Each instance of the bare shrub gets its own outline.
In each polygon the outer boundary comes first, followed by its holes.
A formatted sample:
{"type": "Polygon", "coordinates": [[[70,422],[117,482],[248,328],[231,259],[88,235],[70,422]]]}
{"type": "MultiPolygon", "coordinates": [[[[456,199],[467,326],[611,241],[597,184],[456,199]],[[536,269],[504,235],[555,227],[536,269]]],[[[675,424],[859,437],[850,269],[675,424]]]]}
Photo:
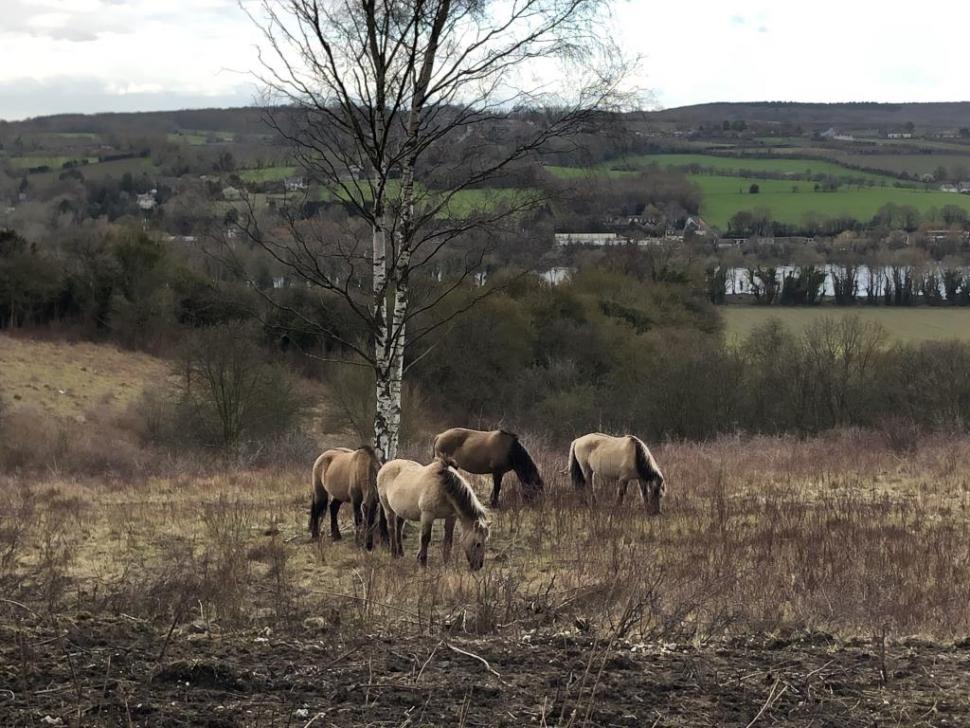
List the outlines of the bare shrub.
{"type": "Polygon", "coordinates": [[[163,446],[177,451],[201,447],[220,451],[254,461],[269,447],[290,437],[291,444],[309,404],[306,393],[298,391],[294,379],[277,364],[272,363],[255,342],[255,336],[251,327],[240,324],[230,324],[193,333],[188,339],[175,370],[179,384],[171,390],[163,387],[145,392],[134,408],[138,415],[135,427],[143,443],[163,446]]]}
{"type": "Polygon", "coordinates": [[[881,435],[889,449],[900,455],[913,454],[918,448],[920,440],[921,430],[919,424],[908,418],[896,416],[886,418],[879,423],[877,430],[881,435]]]}
{"type": "Polygon", "coordinates": [[[33,408],[22,407],[8,413],[0,433],[0,465],[9,470],[44,471],[103,477],[129,477],[141,472],[148,457],[131,439],[129,434],[112,421],[102,418],[90,411],[84,422],[57,420],[33,408]]]}

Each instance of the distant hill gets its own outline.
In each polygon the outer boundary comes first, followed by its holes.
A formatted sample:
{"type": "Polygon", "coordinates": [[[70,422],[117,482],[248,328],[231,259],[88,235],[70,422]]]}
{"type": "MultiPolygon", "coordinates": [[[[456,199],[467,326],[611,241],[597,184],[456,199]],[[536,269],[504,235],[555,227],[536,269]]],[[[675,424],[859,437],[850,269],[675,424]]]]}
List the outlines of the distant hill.
{"type": "Polygon", "coordinates": [[[748,122],[799,124],[805,126],[860,128],[885,127],[902,127],[908,122],[925,129],[956,128],[970,126],[970,102],[910,103],[834,103],[830,104],[789,102],[719,102],[673,108],[646,114],[649,119],[694,126],[717,124],[725,120],[743,120],[748,122]]]}
{"type": "Polygon", "coordinates": [[[0,128],[25,133],[71,133],[102,134],[122,132],[127,133],[171,133],[185,129],[204,131],[228,131],[238,133],[266,133],[263,109],[252,107],[219,109],[215,108],[167,111],[84,114],[63,114],[39,117],[15,122],[0,122],[0,128]]]}
{"type": "MultiPolygon", "coordinates": [[[[703,124],[708,126],[728,121],[743,120],[748,123],[781,124],[795,124],[810,128],[823,127],[861,128],[902,127],[909,122],[922,129],[934,130],[970,127],[970,102],[910,103],[834,103],[830,104],[789,102],[718,102],[631,114],[636,120],[669,123],[692,127],[703,124]]],[[[171,133],[181,129],[205,131],[227,131],[245,134],[267,132],[261,108],[202,109],[136,113],[66,114],[36,118],[18,122],[0,122],[0,129],[30,133],[90,133],[101,134],[115,132],[171,133]]]]}

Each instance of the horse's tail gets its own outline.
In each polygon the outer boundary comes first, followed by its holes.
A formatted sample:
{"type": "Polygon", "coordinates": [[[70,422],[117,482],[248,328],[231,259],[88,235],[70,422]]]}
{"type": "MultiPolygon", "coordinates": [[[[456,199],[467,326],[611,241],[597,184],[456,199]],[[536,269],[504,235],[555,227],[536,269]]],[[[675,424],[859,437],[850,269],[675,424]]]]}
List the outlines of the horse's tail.
{"type": "Polygon", "coordinates": [[[576,453],[575,441],[570,445],[569,460],[569,468],[572,482],[575,488],[579,489],[585,487],[586,483],[585,477],[576,453]]]}
{"type": "Polygon", "coordinates": [[[319,522],[327,507],[328,495],[323,484],[323,475],[324,465],[319,458],[314,464],[312,471],[311,484],[311,500],[309,518],[309,530],[312,537],[316,539],[319,535],[319,522]]]}
{"type": "Polygon", "coordinates": [[[378,501],[377,484],[377,475],[379,468],[379,460],[376,450],[368,445],[363,445],[358,449],[356,466],[354,471],[355,485],[361,491],[363,503],[369,507],[378,501]]]}
{"type": "Polygon", "coordinates": [[[644,443],[638,438],[631,436],[635,450],[635,461],[636,469],[639,479],[645,483],[663,483],[663,477],[656,465],[655,461],[644,443]]]}

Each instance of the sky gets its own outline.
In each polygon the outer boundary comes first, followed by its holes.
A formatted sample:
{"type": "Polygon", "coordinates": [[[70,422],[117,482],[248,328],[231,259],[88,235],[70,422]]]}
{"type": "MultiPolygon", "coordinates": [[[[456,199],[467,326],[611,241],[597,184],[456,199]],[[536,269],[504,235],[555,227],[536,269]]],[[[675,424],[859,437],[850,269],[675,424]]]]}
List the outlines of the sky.
{"type": "MultiPolygon", "coordinates": [[[[627,53],[642,57],[634,85],[650,93],[655,105],[665,108],[714,101],[780,100],[818,102],[859,101],[970,101],[970,77],[966,72],[965,52],[970,3],[958,0],[922,0],[917,6],[859,0],[767,1],[697,0],[616,0],[607,30],[627,53]]],[[[0,120],[57,113],[154,110],[248,105],[258,93],[249,72],[258,68],[259,32],[235,0],[0,0],[0,120]]]]}

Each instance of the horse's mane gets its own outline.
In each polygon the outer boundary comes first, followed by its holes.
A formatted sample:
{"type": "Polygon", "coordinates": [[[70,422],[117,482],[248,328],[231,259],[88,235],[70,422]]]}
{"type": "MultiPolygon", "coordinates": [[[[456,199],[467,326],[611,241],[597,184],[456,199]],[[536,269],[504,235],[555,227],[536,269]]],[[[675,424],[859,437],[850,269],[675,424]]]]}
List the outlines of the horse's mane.
{"type": "Polygon", "coordinates": [[[518,441],[519,437],[517,434],[507,430],[501,428],[497,431],[513,439],[518,441]]]}
{"type": "Polygon", "coordinates": [[[487,512],[480,502],[469,484],[451,467],[446,462],[440,461],[439,480],[447,495],[461,514],[466,518],[484,522],[487,516],[487,512]]]}
{"type": "Polygon", "coordinates": [[[636,437],[631,435],[630,438],[634,442],[635,448],[636,467],[638,474],[643,481],[648,482],[658,481],[663,482],[663,476],[652,454],[649,449],[643,441],[636,437]]]}
{"type": "Polygon", "coordinates": [[[533,484],[537,482],[541,479],[537,466],[521,442],[516,437],[510,445],[509,454],[509,463],[519,479],[524,483],[529,484],[533,484]]]}

